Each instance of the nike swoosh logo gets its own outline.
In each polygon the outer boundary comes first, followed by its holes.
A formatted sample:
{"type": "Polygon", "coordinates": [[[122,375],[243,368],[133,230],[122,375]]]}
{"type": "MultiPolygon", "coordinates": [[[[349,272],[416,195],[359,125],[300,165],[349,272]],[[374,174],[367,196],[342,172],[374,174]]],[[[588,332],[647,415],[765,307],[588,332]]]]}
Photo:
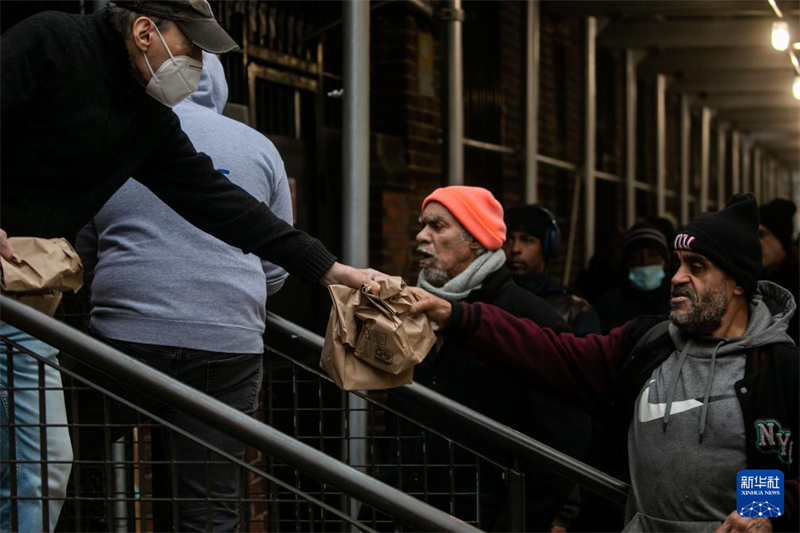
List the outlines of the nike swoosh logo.
{"type": "MultiPolygon", "coordinates": [[[[649,402],[649,396],[650,384],[641,394],[638,411],[638,419],[640,423],[644,423],[664,418],[666,411],[666,403],[653,404],[649,402]]],[[[673,401],[670,413],[673,415],[691,410],[703,406],[702,400],[692,399],[679,401],[673,401]]],[[[731,394],[709,397],[709,403],[725,399],[734,398],[736,395],[731,394]]],[[[648,383],[652,383],[656,380],[652,380],[648,383]]]]}

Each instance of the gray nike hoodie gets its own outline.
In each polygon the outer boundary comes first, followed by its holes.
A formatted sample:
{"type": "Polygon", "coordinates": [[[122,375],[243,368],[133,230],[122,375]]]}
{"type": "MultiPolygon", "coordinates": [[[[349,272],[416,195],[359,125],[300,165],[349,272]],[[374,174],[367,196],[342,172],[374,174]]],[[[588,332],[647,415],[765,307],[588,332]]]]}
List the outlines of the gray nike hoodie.
{"type": "Polygon", "coordinates": [[[796,306],[790,293],[774,283],[761,281],[756,295],[751,304],[748,325],[744,335],[737,338],[689,337],[672,323],[668,329],[675,350],[652,374],[637,399],[628,435],[629,460],[632,490],[628,500],[625,531],[668,532],[713,532],[736,507],[736,473],[747,468],[744,419],[733,385],[744,376],[746,355],[752,348],[779,343],[794,344],[786,331],[796,306]]]}

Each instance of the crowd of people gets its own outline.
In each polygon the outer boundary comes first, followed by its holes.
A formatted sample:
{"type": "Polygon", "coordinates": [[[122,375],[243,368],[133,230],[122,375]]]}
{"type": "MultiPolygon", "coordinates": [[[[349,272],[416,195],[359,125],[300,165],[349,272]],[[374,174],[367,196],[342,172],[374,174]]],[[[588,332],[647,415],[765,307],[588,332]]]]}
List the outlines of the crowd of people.
{"type": "MultiPolygon", "coordinates": [[[[439,327],[438,342],[415,372],[416,381],[576,458],[601,466],[632,485],[622,526],[627,531],[798,531],[798,465],[792,436],[798,424],[798,269],[793,202],[778,199],[759,207],[751,194],[736,195],[717,213],[702,213],[680,230],[665,219],[651,219],[628,228],[619,248],[597,256],[586,274],[603,271],[604,292],[575,290],[562,284],[551,269],[562,242],[556,214],[543,205],[503,206],[487,189],[454,185],[433,190],[421,204],[417,250],[421,259],[413,313],[426,313],[439,327]],[[779,519],[742,517],[737,513],[735,473],[743,469],[776,469],[786,473],[786,510],[779,519]]],[[[16,260],[7,236],[64,237],[76,244],[91,292],[90,333],[117,349],[247,413],[255,411],[261,383],[265,304],[290,274],[321,285],[373,286],[374,270],[344,266],[317,240],[293,227],[287,175],[277,150],[263,134],[221,115],[227,99],[227,82],[217,55],[236,48],[204,0],[118,1],[90,16],[40,13],[3,34],[0,85],[2,164],[0,255],[16,260]]],[[[74,460],[59,372],[45,365],[46,430],[40,433],[40,402],[36,391],[14,391],[13,421],[9,405],[9,380],[16,388],[39,387],[39,365],[29,357],[14,357],[12,377],[6,349],[0,347],[1,450],[0,531],[11,530],[11,505],[15,505],[19,531],[54,531],[74,460]],[[14,458],[7,444],[14,430],[14,458]],[[41,523],[45,504],[50,524],[41,523]]],[[[180,531],[232,531],[238,527],[239,468],[220,463],[207,473],[202,446],[169,432],[163,449],[182,465],[169,473],[180,499],[175,520],[180,531]]],[[[581,520],[586,494],[535,465],[526,465],[526,504],[530,531],[567,531],[581,520]]],[[[244,444],[164,405],[149,409],[236,457],[244,457],[244,444]]],[[[502,531],[507,492],[500,481],[487,481],[481,496],[483,529],[502,531]]],[[[55,362],[59,351],[2,322],[2,335],[55,362]]],[[[429,421],[447,432],[448,420],[429,421]]],[[[413,475],[402,489],[415,492],[413,475]]]]}

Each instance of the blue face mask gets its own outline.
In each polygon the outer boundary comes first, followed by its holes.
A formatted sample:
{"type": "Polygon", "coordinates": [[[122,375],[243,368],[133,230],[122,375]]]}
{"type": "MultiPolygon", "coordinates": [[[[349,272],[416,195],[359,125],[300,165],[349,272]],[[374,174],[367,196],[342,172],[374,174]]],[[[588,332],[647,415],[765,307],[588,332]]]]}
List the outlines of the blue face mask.
{"type": "Polygon", "coordinates": [[[661,284],[665,276],[664,266],[658,265],[651,265],[632,268],[629,273],[629,279],[635,288],[644,291],[650,291],[658,288],[661,284]]]}

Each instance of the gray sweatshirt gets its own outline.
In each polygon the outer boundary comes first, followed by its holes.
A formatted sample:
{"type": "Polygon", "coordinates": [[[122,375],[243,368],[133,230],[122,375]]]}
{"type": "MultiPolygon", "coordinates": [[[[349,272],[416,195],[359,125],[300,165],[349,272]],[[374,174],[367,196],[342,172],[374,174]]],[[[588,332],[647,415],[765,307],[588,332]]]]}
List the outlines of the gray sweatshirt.
{"type": "Polygon", "coordinates": [[[777,343],[794,344],[786,332],[795,304],[789,292],[773,283],[762,281],[751,305],[748,325],[744,335],[738,338],[689,337],[671,323],[669,331],[675,350],[653,373],[638,397],[628,436],[629,460],[632,490],[628,502],[626,531],[669,532],[713,532],[736,507],[736,474],[747,467],[744,419],[733,385],[744,376],[746,353],[752,348],[777,343]],[[653,483],[654,479],[667,479],[669,483],[653,483]]]}
{"type": "MultiPolygon", "coordinates": [[[[285,271],[250,254],[246,255],[188,223],[136,180],[127,180],[79,235],[76,244],[92,285],[91,326],[102,335],[118,340],[230,353],[262,353],[267,293],[276,292],[288,275],[285,271]]],[[[209,155],[217,169],[260,201],[266,202],[274,214],[291,223],[292,213],[290,193],[283,163],[274,145],[257,131],[221,115],[227,99],[227,87],[222,66],[214,55],[205,53],[199,90],[174,109],[182,126],[197,150],[209,155]]]]}

